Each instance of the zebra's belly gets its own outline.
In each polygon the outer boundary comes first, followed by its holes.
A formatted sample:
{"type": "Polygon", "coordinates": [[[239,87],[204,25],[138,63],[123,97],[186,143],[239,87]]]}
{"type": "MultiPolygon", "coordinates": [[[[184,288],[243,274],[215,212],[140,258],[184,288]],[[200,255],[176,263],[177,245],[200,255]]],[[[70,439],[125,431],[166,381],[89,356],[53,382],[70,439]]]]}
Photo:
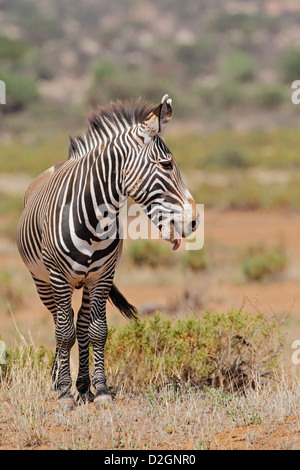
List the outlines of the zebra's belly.
{"type": "MultiPolygon", "coordinates": [[[[66,253],[59,252],[56,250],[47,250],[43,252],[45,267],[49,270],[53,269],[62,273],[70,284],[75,287],[80,287],[86,284],[92,284],[103,276],[108,272],[114,273],[114,269],[120,257],[122,248],[122,244],[121,240],[106,240],[90,244],[82,241],[81,246],[66,253]]],[[[46,275],[44,271],[42,275],[46,275]]]]}

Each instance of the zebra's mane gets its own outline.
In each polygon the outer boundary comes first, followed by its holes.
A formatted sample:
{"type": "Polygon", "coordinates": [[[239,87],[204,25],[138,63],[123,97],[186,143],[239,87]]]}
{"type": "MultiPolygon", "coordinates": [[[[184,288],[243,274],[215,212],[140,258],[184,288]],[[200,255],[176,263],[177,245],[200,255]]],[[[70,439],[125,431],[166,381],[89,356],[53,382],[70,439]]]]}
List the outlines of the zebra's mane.
{"type": "Polygon", "coordinates": [[[98,112],[91,115],[88,120],[89,124],[87,132],[82,136],[70,137],[69,155],[68,158],[78,159],[81,158],[98,145],[105,144],[114,137],[122,132],[126,129],[143,122],[154,108],[154,106],[145,101],[139,100],[137,102],[129,101],[124,102],[120,101],[113,102],[109,105],[98,109],[98,112]]]}

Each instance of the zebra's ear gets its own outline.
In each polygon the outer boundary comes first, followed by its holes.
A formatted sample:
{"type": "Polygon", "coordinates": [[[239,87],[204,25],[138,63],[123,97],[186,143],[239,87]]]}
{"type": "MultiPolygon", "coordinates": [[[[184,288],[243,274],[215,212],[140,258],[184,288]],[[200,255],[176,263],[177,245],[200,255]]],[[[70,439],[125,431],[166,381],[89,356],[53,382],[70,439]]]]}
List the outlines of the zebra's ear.
{"type": "Polygon", "coordinates": [[[172,101],[168,95],[164,95],[162,99],[160,104],[155,108],[154,108],[141,125],[142,131],[151,138],[156,135],[161,135],[164,129],[164,126],[168,123],[171,118],[173,113],[172,108],[172,101]]]}
{"type": "Polygon", "coordinates": [[[159,111],[159,118],[160,130],[159,132],[161,133],[165,125],[169,122],[172,117],[173,113],[172,106],[172,98],[171,100],[167,94],[165,95],[164,95],[159,106],[158,105],[159,111]]]}

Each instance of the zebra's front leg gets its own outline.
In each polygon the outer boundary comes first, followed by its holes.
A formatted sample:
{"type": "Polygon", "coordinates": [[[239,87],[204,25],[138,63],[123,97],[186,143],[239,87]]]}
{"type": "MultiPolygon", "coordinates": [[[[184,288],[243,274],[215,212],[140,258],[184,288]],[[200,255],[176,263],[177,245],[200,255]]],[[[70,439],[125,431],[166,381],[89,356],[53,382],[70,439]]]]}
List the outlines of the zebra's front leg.
{"type": "Polygon", "coordinates": [[[76,334],[78,343],[79,363],[78,375],[76,382],[76,386],[78,393],[78,401],[90,402],[93,401],[94,396],[89,388],[91,384],[89,370],[89,359],[90,341],[88,331],[90,320],[90,308],[89,293],[87,287],[83,287],[83,291],[82,304],[78,314],[76,328],[76,334]]]}
{"type": "Polygon", "coordinates": [[[89,337],[93,347],[94,363],[94,367],[92,383],[95,390],[94,403],[96,407],[103,405],[110,404],[112,401],[112,395],[107,391],[106,378],[104,364],[104,349],[107,337],[106,306],[106,302],[108,294],[101,291],[91,296],[91,319],[88,332],[89,332],[89,337]]]}

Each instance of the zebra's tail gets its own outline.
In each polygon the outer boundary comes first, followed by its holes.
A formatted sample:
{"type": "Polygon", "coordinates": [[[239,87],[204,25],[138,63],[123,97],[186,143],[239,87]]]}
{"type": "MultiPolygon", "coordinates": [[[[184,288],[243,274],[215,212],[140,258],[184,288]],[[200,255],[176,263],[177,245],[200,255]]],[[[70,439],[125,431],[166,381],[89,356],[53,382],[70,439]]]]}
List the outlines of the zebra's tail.
{"type": "Polygon", "coordinates": [[[113,284],[109,295],[109,299],[112,304],[119,309],[122,314],[126,317],[130,319],[135,318],[137,318],[137,309],[129,303],[126,299],[114,284],[113,284]]]}

